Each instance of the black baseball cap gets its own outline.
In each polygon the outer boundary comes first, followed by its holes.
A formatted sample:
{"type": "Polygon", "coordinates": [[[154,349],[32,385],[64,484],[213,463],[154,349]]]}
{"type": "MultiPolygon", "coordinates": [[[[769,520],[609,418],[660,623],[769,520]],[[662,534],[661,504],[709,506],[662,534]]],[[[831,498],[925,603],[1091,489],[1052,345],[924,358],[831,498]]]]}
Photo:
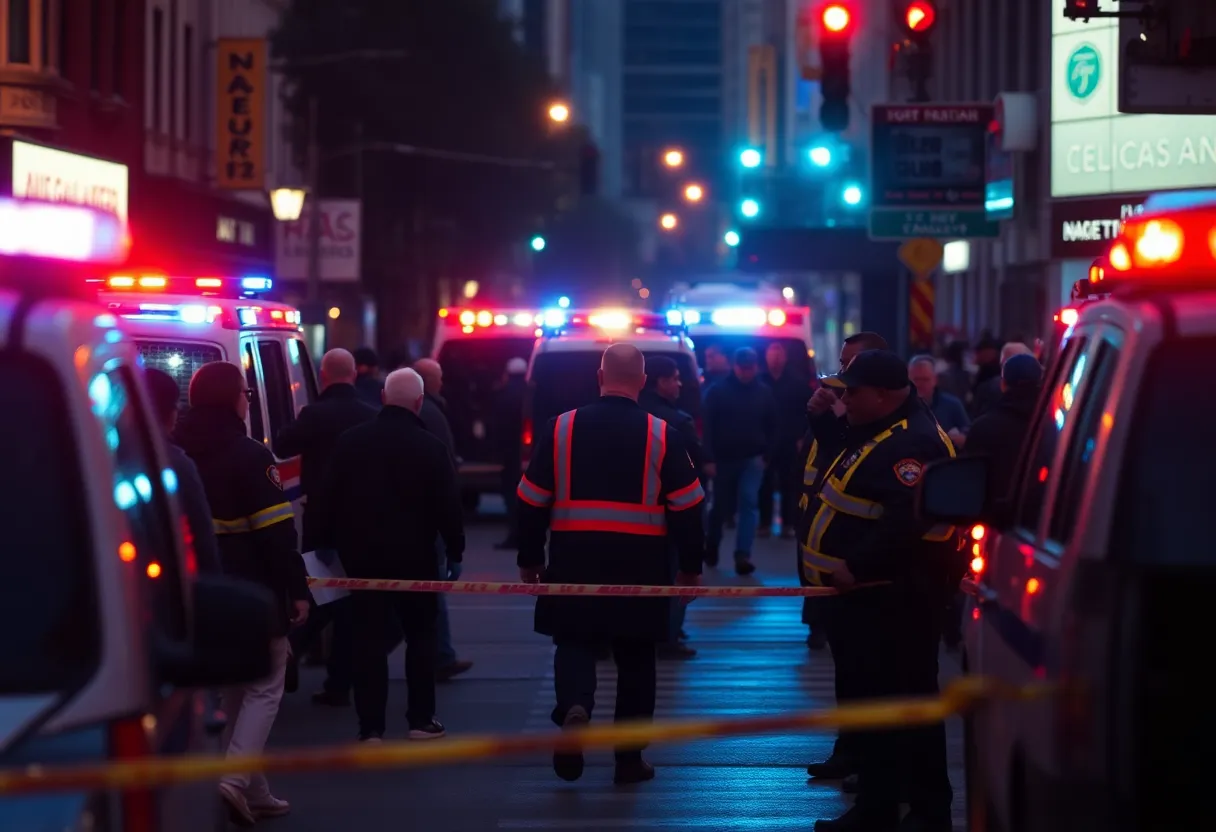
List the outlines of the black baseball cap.
{"type": "Polygon", "coordinates": [[[846,369],[835,375],[824,379],[825,384],[839,389],[853,387],[870,387],[886,390],[902,390],[910,385],[907,366],[902,358],[892,352],[884,350],[866,350],[855,356],[846,369]]]}

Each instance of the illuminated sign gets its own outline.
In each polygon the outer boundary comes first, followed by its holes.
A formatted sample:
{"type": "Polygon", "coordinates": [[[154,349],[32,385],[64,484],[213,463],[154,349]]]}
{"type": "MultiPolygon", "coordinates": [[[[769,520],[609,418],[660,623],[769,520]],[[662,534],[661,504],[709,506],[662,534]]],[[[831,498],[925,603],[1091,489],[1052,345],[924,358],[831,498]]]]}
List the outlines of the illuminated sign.
{"type": "Polygon", "coordinates": [[[103,160],[15,140],[12,143],[12,195],[16,197],[86,206],[114,214],[124,221],[128,218],[129,195],[127,166],[103,160]]]}
{"type": "Polygon", "coordinates": [[[263,39],[219,39],[217,46],[216,126],[216,185],[221,188],[237,190],[265,190],[266,159],[268,60],[267,42],[263,39]]]}

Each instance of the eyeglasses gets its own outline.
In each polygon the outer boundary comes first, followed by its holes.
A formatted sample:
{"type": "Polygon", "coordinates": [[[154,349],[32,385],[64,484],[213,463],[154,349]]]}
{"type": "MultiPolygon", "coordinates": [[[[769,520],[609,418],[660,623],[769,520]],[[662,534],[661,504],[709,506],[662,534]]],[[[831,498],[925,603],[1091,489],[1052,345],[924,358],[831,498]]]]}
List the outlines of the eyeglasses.
{"type": "Polygon", "coordinates": [[[254,391],[250,388],[246,388],[244,391],[245,397],[247,401],[252,402],[254,398],[254,391]]]}

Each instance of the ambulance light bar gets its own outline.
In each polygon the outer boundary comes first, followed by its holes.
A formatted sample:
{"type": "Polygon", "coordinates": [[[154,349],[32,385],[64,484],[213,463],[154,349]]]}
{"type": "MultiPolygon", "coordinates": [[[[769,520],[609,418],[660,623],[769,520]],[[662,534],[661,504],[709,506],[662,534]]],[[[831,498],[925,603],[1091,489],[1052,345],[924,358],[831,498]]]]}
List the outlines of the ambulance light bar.
{"type": "Polygon", "coordinates": [[[1063,326],[1069,328],[1075,325],[1079,318],[1079,311],[1074,307],[1064,307],[1057,313],[1053,317],[1054,322],[1063,326]]]}
{"type": "Polygon", "coordinates": [[[666,319],[670,325],[698,326],[706,322],[724,329],[755,329],[767,326],[778,327],[789,325],[802,325],[804,315],[800,312],[777,308],[767,309],[760,307],[727,307],[711,310],[675,309],[666,311],[666,319]]]}
{"type": "Polygon", "coordinates": [[[122,292],[170,293],[235,298],[250,297],[270,291],[274,285],[270,278],[261,276],[248,276],[237,278],[205,277],[189,278],[168,276],[160,274],[118,274],[107,277],[104,281],[104,290],[122,292]]]}
{"type": "Polygon", "coordinates": [[[459,326],[464,334],[471,334],[478,331],[490,331],[510,328],[516,331],[510,334],[518,334],[518,330],[533,330],[542,325],[544,316],[534,311],[517,309],[492,311],[484,309],[479,310],[451,308],[441,308],[438,313],[441,320],[448,326],[459,326]]]}
{"type": "Polygon", "coordinates": [[[110,312],[125,319],[194,325],[212,325],[218,322],[224,329],[258,328],[263,329],[297,329],[301,323],[301,316],[298,310],[274,306],[225,306],[200,303],[159,303],[121,300],[108,302],[107,306],[110,312]]]}
{"type": "Polygon", "coordinates": [[[82,263],[120,263],[127,257],[130,241],[125,223],[116,216],[82,206],[0,197],[0,255],[42,258],[82,263]]]}
{"type": "Polygon", "coordinates": [[[649,331],[661,331],[670,334],[680,334],[684,332],[682,324],[672,322],[671,316],[654,312],[623,309],[597,309],[585,311],[548,310],[542,314],[541,330],[548,335],[565,334],[577,331],[597,330],[605,334],[631,332],[639,334],[649,331]]]}
{"type": "Polygon", "coordinates": [[[1140,214],[1126,220],[1119,236],[1109,251],[1102,279],[1134,272],[1136,278],[1151,274],[1154,281],[1172,277],[1194,279],[1198,271],[1202,276],[1198,282],[1209,284],[1216,273],[1216,206],[1202,205],[1195,208],[1140,214]]]}

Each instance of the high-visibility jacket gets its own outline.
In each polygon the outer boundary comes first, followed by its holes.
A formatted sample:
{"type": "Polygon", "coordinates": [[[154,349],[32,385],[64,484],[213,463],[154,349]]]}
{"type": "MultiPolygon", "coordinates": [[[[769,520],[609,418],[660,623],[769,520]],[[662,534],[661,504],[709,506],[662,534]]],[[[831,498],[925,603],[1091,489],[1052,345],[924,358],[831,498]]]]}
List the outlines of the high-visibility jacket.
{"type": "Polygon", "coordinates": [[[830,584],[830,576],[843,560],[857,581],[926,580],[936,586],[949,561],[957,552],[955,527],[916,520],[913,507],[914,489],[921,478],[925,463],[955,454],[953,445],[929,412],[913,395],[905,405],[879,424],[849,429],[844,448],[819,472],[820,483],[808,506],[808,519],[800,544],[804,573],[811,583],[830,584]]]}
{"type": "MultiPolygon", "coordinates": [[[[680,571],[696,574],[701,570],[704,544],[701,515],[705,495],[679,431],[646,411],[629,398],[606,396],[593,404],[559,415],[537,437],[537,444],[517,490],[521,567],[544,568],[546,582],[562,583],[671,585],[677,561],[680,571]]],[[[607,636],[663,637],[666,604],[646,604],[651,599],[538,598],[537,628],[541,633],[607,636]]]]}

